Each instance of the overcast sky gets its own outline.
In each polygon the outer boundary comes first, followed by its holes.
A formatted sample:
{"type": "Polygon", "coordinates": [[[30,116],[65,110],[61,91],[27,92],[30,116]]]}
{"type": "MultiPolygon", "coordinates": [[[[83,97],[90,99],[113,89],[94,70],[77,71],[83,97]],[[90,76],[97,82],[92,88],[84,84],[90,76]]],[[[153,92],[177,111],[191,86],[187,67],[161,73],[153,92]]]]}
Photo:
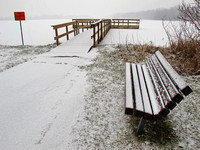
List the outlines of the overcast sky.
{"type": "MultiPolygon", "coordinates": [[[[85,15],[93,17],[105,17],[111,14],[117,13],[134,12],[139,11],[143,11],[160,8],[168,8],[176,6],[180,4],[183,0],[0,0],[0,17],[4,17],[13,16],[15,11],[25,11],[26,17],[28,16],[53,15],[85,15]]],[[[193,2],[193,0],[184,0],[186,2],[193,2]]]]}

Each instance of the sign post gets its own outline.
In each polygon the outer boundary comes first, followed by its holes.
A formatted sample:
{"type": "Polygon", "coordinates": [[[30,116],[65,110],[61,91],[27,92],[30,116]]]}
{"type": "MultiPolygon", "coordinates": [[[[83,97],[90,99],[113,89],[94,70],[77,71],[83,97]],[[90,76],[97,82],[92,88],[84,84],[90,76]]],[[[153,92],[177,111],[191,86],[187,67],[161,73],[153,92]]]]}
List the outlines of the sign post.
{"type": "Polygon", "coordinates": [[[22,25],[21,21],[25,20],[25,12],[14,12],[15,20],[16,21],[20,21],[20,25],[21,35],[22,41],[22,45],[24,45],[23,33],[22,29],[22,25]]]}

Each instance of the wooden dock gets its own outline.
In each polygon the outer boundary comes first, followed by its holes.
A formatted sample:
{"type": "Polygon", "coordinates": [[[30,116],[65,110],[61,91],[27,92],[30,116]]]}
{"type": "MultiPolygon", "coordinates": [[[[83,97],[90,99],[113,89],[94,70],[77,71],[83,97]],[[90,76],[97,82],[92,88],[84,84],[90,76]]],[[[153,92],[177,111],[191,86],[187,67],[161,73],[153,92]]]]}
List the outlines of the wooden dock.
{"type": "Polygon", "coordinates": [[[96,45],[100,43],[100,42],[106,35],[110,29],[139,29],[140,19],[72,19],[72,22],[70,22],[52,26],[55,31],[55,35],[54,40],[56,40],[57,45],[60,45],[59,39],[64,37],[68,40],[70,39],[69,35],[73,34],[73,36],[76,36],[81,33],[85,32],[85,30],[89,30],[89,29],[93,31],[91,34],[90,39],[92,39],[93,43],[91,46],[91,47],[95,47],[96,45]],[[62,29],[65,28],[66,33],[59,34],[59,29],[62,29]]]}

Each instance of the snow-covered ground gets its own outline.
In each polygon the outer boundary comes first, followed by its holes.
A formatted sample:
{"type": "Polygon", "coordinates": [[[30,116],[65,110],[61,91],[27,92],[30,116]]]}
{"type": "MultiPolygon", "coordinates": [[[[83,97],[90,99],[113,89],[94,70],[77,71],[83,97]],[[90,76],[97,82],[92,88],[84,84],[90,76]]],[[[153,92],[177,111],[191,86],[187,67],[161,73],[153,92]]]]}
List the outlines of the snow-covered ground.
{"type": "MultiPolygon", "coordinates": [[[[124,80],[125,66],[118,55],[116,44],[139,43],[152,43],[155,45],[165,45],[167,38],[162,27],[161,21],[141,21],[141,25],[139,30],[120,30],[114,29],[109,32],[100,45],[89,53],[87,51],[92,43],[88,38],[83,38],[83,33],[54,49],[53,41],[54,33],[51,24],[63,23],[58,21],[51,21],[44,21],[44,25],[41,25],[41,21],[34,21],[38,22],[38,26],[34,26],[33,21],[27,21],[27,25],[25,31],[25,44],[36,45],[45,45],[43,46],[5,46],[6,45],[21,45],[19,29],[17,35],[11,37],[11,31],[7,32],[13,24],[18,28],[18,23],[11,24],[5,21],[4,28],[0,28],[0,41],[2,46],[0,46],[0,115],[0,149],[12,150],[31,149],[50,149],[55,150],[60,149],[126,149],[130,148],[139,149],[151,149],[174,148],[193,149],[200,148],[199,142],[199,134],[200,130],[198,126],[200,120],[199,115],[199,104],[197,100],[200,92],[199,81],[199,76],[195,77],[185,77],[186,80],[191,82],[194,93],[175,109],[164,122],[162,128],[158,122],[159,132],[155,132],[157,125],[153,124],[147,125],[145,136],[137,137],[134,133],[137,127],[137,121],[131,121],[135,119],[124,115],[124,80]],[[82,40],[74,44],[76,38],[81,38],[82,40]]],[[[1,26],[3,21],[0,21],[1,26]]]]}
{"type": "Polygon", "coordinates": [[[101,45],[106,44],[130,44],[128,43],[135,44],[152,44],[158,46],[166,46],[168,42],[168,39],[166,34],[162,25],[162,21],[143,20],[140,21],[140,26],[139,30],[137,29],[129,30],[131,29],[120,29],[122,30],[116,29],[110,30],[109,32],[101,43],[101,45]]]}
{"type": "Polygon", "coordinates": [[[86,72],[80,69],[80,67],[89,64],[91,60],[96,55],[96,51],[94,50],[88,54],[88,51],[92,44],[90,38],[91,32],[89,31],[81,34],[76,37],[77,40],[73,39],[53,49],[52,50],[53,45],[41,46],[1,46],[0,51],[1,61],[0,65],[1,69],[0,78],[0,111],[1,109],[0,118],[0,149],[5,149],[9,150],[18,149],[50,149],[54,150],[59,147],[63,147],[67,138],[70,138],[71,126],[84,105],[84,97],[87,88],[86,79],[86,72]],[[10,64],[15,67],[10,68],[10,64]]]}

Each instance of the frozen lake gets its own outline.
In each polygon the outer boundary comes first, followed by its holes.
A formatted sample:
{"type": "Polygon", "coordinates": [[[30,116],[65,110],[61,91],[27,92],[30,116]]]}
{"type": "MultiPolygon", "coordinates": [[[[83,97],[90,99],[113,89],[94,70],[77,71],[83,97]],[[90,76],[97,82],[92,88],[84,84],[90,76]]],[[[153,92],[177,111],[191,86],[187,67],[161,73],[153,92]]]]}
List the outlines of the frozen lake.
{"type": "MultiPolygon", "coordinates": [[[[52,25],[59,24],[72,21],[69,19],[60,19],[58,20],[30,20],[22,21],[22,26],[23,30],[24,40],[25,45],[45,45],[50,44],[55,42],[54,40],[55,32],[51,26],[52,25]]],[[[0,20],[0,45],[21,45],[21,38],[20,25],[19,21],[6,21],[0,20]]]]}
{"type": "MultiPolygon", "coordinates": [[[[147,44],[152,43],[155,45],[162,46],[166,44],[167,42],[167,37],[165,32],[162,26],[162,21],[148,20],[141,20],[140,23],[140,29],[123,29],[119,30],[117,29],[111,30],[108,34],[105,39],[101,44],[115,44],[120,43],[124,44],[128,43],[147,44]]],[[[55,42],[54,39],[55,33],[51,25],[59,24],[69,22],[72,20],[70,19],[60,19],[58,20],[30,20],[22,21],[24,40],[25,45],[44,45],[51,44],[55,42]]],[[[0,20],[0,45],[21,45],[21,39],[20,26],[19,21],[6,21],[0,20]]],[[[66,41],[66,37],[62,37],[61,42],[62,42],[66,41]]]]}

